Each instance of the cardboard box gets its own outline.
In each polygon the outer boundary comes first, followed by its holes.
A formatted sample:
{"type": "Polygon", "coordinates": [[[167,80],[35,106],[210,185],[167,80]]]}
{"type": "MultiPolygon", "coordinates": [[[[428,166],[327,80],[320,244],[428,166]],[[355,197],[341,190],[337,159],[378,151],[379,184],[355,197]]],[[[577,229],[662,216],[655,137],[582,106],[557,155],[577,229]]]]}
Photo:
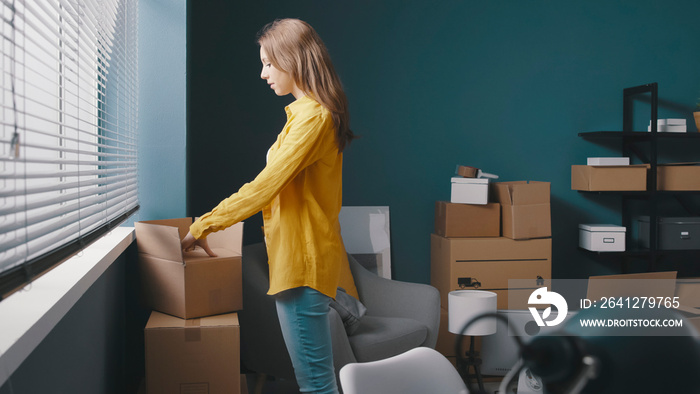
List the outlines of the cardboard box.
{"type": "Polygon", "coordinates": [[[513,305],[512,308],[527,309],[527,297],[537,288],[547,284],[551,278],[551,238],[545,238],[519,241],[503,237],[483,238],[447,238],[432,233],[431,238],[431,284],[440,291],[442,306],[448,305],[448,293],[453,290],[468,289],[488,290],[497,293],[497,309],[509,309],[508,279],[531,279],[531,286],[511,291],[511,296],[522,294],[523,304],[513,305]]]}
{"type": "MultiPolygon", "coordinates": [[[[684,278],[676,280],[675,296],[679,297],[680,304],[689,307],[696,308],[700,308],[700,278],[684,278]]],[[[696,313],[700,315],[700,309],[696,313]]]]}
{"type": "Polygon", "coordinates": [[[625,251],[625,241],[626,227],[606,224],[579,224],[579,247],[593,251],[609,252],[618,251],[625,251]]]}
{"type": "Polygon", "coordinates": [[[657,166],[657,190],[685,191],[684,190],[696,191],[700,190],[700,165],[697,163],[677,163],[675,164],[666,164],[657,166]]]}
{"type": "Polygon", "coordinates": [[[504,182],[492,183],[496,199],[501,204],[502,232],[504,237],[515,239],[525,239],[551,237],[550,182],[519,181],[517,182],[504,182]]]}
{"type": "Polygon", "coordinates": [[[599,300],[603,297],[673,297],[675,292],[677,271],[667,271],[665,272],[659,272],[594,276],[589,277],[587,293],[587,298],[593,300],[599,300]],[[653,280],[654,286],[649,286],[649,282],[653,280]]]}
{"type": "Polygon", "coordinates": [[[571,165],[571,186],[572,190],[594,191],[643,191],[647,189],[647,173],[649,166],[647,163],[640,165],[614,166],[598,166],[576,165],[571,165]]]}
{"type": "Polygon", "coordinates": [[[239,223],[224,230],[210,234],[207,238],[209,245],[219,257],[210,257],[200,248],[190,252],[182,252],[180,242],[187,233],[192,222],[191,218],[139,222],[135,223],[142,291],[145,303],[152,309],[186,319],[232,312],[243,308],[242,291],[242,273],[241,260],[243,223],[239,223]]]}
{"type": "Polygon", "coordinates": [[[186,320],[153,311],[144,331],[145,340],[146,380],[148,394],[197,393],[208,394],[227,393],[240,394],[240,330],[238,318],[236,313],[186,320]]]}
{"type": "Polygon", "coordinates": [[[474,204],[481,204],[483,205],[488,203],[488,189],[489,179],[475,178],[452,177],[451,180],[452,185],[451,190],[451,203],[474,204]]]}
{"type": "Polygon", "coordinates": [[[435,232],[440,235],[447,237],[496,237],[500,236],[501,211],[499,203],[489,203],[485,205],[457,204],[441,201],[437,201],[435,207],[435,232]]]}
{"type": "Polygon", "coordinates": [[[684,278],[676,280],[675,296],[679,299],[680,307],[677,309],[684,315],[686,320],[694,327],[696,331],[700,334],[700,278],[684,278]]]}

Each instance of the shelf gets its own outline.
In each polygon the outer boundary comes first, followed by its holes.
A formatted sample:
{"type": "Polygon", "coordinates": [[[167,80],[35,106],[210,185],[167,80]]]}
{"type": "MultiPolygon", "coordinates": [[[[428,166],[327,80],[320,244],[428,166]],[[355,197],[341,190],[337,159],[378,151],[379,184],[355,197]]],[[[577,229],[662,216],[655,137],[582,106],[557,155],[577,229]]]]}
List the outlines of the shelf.
{"type": "MultiPolygon", "coordinates": [[[[653,134],[652,132],[638,131],[629,132],[613,131],[596,131],[592,132],[581,132],[577,135],[585,139],[618,139],[622,138],[641,141],[650,139],[653,134]]],[[[685,140],[690,139],[696,139],[700,140],[700,132],[694,132],[689,132],[682,133],[668,132],[657,132],[656,134],[657,138],[666,139],[681,139],[685,140]]]]}
{"type": "Polygon", "coordinates": [[[608,251],[593,251],[580,247],[578,247],[579,250],[589,254],[592,254],[600,256],[623,257],[627,256],[630,257],[645,257],[649,254],[649,250],[630,250],[614,252],[608,251]]]}
{"type": "MultiPolygon", "coordinates": [[[[627,157],[634,156],[642,162],[650,164],[647,181],[647,190],[656,187],[658,175],[660,141],[688,141],[692,144],[694,140],[700,141],[700,133],[695,131],[679,133],[654,131],[633,131],[635,96],[649,93],[651,97],[649,119],[652,125],[658,121],[658,83],[653,83],[644,85],[623,89],[623,114],[622,131],[605,131],[579,132],[578,136],[591,142],[604,142],[621,143],[621,155],[627,157]],[[648,144],[648,150],[639,146],[648,144]]],[[[700,191],[645,190],[641,191],[590,191],[578,190],[579,193],[589,195],[616,196],[622,198],[620,213],[622,225],[629,228],[634,225],[632,210],[645,209],[648,216],[654,218],[658,217],[658,205],[662,198],[675,197],[683,208],[693,213],[683,196],[700,196],[700,191]],[[644,200],[644,207],[632,206],[632,199],[644,200]]],[[[658,264],[666,254],[699,254],[700,250],[668,250],[644,249],[636,248],[622,252],[600,252],[590,251],[579,247],[583,252],[600,258],[609,257],[622,263],[622,270],[624,274],[627,270],[627,264],[633,259],[648,260],[647,271],[655,271],[658,264]]],[[[656,245],[659,235],[656,226],[651,226],[649,231],[650,245],[656,245]]],[[[638,244],[632,239],[632,234],[628,231],[625,236],[627,246],[633,246],[638,244]]]]}
{"type": "Polygon", "coordinates": [[[700,191],[678,191],[668,190],[646,191],[595,191],[577,190],[579,193],[586,194],[608,195],[623,196],[635,197],[642,198],[648,198],[653,194],[657,195],[673,197],[673,196],[686,195],[700,195],[700,191]]]}
{"type": "MultiPolygon", "coordinates": [[[[591,251],[578,246],[578,249],[582,251],[590,254],[594,254],[600,256],[623,257],[647,257],[652,252],[648,249],[636,249],[623,251],[619,252],[601,251],[591,251]]],[[[658,255],[669,254],[700,253],[700,249],[677,250],[675,249],[673,250],[656,250],[654,253],[658,255]]]]}

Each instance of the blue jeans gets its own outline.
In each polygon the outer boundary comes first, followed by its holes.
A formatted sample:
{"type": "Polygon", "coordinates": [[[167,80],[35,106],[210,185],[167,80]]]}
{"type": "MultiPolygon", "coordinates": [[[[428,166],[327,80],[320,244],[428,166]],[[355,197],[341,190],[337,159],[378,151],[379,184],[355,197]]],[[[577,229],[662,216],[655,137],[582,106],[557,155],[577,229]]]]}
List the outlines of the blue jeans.
{"type": "Polygon", "coordinates": [[[281,292],[276,297],[276,305],[284,340],[292,361],[296,378],[302,393],[338,394],[338,390],[334,370],[329,317],[328,318],[330,298],[322,293],[308,287],[299,287],[281,292]]]}

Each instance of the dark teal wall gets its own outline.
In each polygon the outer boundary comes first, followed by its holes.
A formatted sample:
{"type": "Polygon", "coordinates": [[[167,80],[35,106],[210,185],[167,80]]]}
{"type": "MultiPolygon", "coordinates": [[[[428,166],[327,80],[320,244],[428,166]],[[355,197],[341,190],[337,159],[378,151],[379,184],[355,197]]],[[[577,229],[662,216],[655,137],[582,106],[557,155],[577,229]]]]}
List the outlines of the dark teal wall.
{"type": "MultiPolygon", "coordinates": [[[[598,145],[579,139],[577,132],[621,129],[622,88],[658,81],[661,100],[660,117],[687,117],[693,132],[692,107],[700,94],[698,1],[451,1],[432,2],[404,1],[302,2],[267,1],[256,4],[218,0],[188,4],[188,210],[191,215],[203,214],[263,169],[265,152],[285,122],[284,107],[292,98],[277,98],[259,78],[260,65],[255,33],[266,23],[278,17],[297,17],[312,23],[326,43],[349,96],[353,130],[363,138],[355,141],[345,156],[344,205],[387,205],[391,207],[392,261],[396,279],[429,283],[430,246],[435,201],[449,199],[450,177],[456,164],[473,165],[501,175],[501,179],[550,181],[552,185],[553,267],[555,277],[573,278],[618,271],[618,265],[591,259],[577,251],[577,223],[619,223],[617,198],[590,198],[570,190],[570,164],[585,164],[586,156],[615,155],[614,145],[598,145]]],[[[253,218],[246,230],[246,243],[260,240],[260,218],[253,218]]],[[[639,106],[638,128],[644,128],[645,102],[639,106]]],[[[673,146],[669,149],[691,156],[684,147],[673,146]]]]}

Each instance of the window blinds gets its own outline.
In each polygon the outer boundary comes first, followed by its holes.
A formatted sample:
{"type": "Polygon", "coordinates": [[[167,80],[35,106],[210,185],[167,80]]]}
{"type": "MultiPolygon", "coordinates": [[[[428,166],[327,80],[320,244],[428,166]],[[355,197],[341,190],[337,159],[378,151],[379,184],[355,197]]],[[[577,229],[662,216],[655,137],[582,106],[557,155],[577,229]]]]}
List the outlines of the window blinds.
{"type": "Polygon", "coordinates": [[[137,0],[0,0],[0,26],[2,57],[0,64],[0,111],[0,277],[5,273],[22,271],[29,281],[37,273],[31,264],[68,245],[79,246],[127,217],[138,208],[136,142],[138,110],[137,99],[137,0]]]}

